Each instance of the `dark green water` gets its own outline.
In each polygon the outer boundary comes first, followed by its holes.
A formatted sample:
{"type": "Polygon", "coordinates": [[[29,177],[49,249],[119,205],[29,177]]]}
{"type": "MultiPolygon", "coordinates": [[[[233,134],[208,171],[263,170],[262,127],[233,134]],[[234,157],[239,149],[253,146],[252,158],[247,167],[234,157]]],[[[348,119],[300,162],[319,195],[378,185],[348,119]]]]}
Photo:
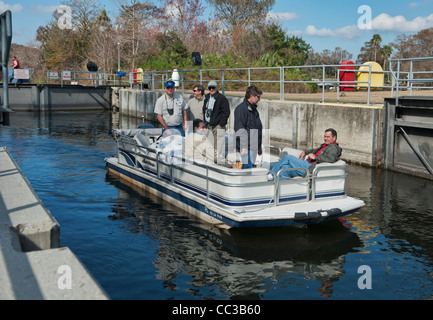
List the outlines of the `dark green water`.
{"type": "Polygon", "coordinates": [[[346,192],[362,199],[367,203],[360,211],[341,221],[302,229],[284,228],[222,232],[199,222],[175,208],[171,207],[133,187],[124,184],[106,173],[104,158],[116,154],[116,146],[107,133],[113,125],[117,127],[120,121],[110,113],[91,112],[46,114],[18,113],[11,114],[11,126],[0,128],[0,146],[6,146],[43,202],[61,226],[61,244],[71,248],[112,299],[156,299],[160,300],[249,299],[431,299],[433,291],[433,182],[400,174],[349,165],[346,192]],[[362,289],[366,275],[371,279],[371,289],[362,289]],[[364,274],[365,266],[372,272],[364,274]]]}

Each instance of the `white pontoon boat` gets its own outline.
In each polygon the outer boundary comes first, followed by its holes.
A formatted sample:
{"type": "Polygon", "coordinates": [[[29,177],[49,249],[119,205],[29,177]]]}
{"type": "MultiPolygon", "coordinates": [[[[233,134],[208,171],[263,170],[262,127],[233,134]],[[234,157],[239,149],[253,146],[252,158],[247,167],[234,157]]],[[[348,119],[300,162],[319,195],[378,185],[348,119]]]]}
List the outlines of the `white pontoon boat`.
{"type": "MultiPolygon", "coordinates": [[[[112,130],[112,135],[118,143],[118,157],[104,159],[109,172],[135,184],[186,211],[210,223],[228,228],[265,227],[316,224],[325,222],[355,212],[364,205],[364,201],[347,196],[344,190],[347,164],[341,160],[333,164],[325,163],[317,165],[312,173],[307,172],[307,176],[287,179],[280,176],[282,171],[278,172],[273,180],[269,180],[268,175],[271,160],[261,163],[256,168],[239,170],[214,164],[208,165],[196,162],[183,157],[183,138],[179,136],[161,137],[161,129],[112,130]]],[[[288,153],[293,153],[293,149],[286,148],[279,151],[279,156],[274,156],[274,161],[288,153]]],[[[296,154],[301,153],[297,149],[296,154]]]]}

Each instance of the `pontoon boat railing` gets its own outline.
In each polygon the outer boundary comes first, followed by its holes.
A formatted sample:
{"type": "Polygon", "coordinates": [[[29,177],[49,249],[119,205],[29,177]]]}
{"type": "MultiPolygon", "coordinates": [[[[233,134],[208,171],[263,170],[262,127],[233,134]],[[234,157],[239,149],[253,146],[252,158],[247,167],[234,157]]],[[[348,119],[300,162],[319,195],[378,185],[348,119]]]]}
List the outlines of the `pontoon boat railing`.
{"type": "MultiPolygon", "coordinates": [[[[283,169],[279,170],[276,174],[276,177],[274,178],[275,184],[275,193],[274,191],[275,197],[274,195],[275,201],[275,206],[279,206],[280,200],[280,182],[282,181],[287,182],[287,184],[293,183],[297,182],[296,183],[304,181],[308,183],[310,182],[311,176],[308,170],[308,168],[304,168],[303,167],[299,168],[291,168],[283,169]],[[295,171],[298,170],[304,170],[306,171],[306,175],[304,177],[300,177],[296,179],[289,179],[285,177],[281,176],[282,173],[288,171],[295,171]]],[[[310,201],[311,200],[310,193],[310,189],[308,186],[305,199],[306,201],[310,201]]],[[[304,199],[300,199],[299,201],[304,201],[304,199]]]]}
{"type": "MultiPolygon", "coordinates": [[[[116,137],[119,151],[127,151],[135,156],[135,160],[134,167],[139,170],[137,157],[156,162],[156,172],[158,179],[163,178],[168,181],[173,185],[175,184],[175,178],[172,171],[174,167],[178,170],[206,180],[206,199],[211,202],[218,203],[210,197],[209,186],[210,182],[218,184],[225,187],[245,187],[246,183],[230,183],[220,181],[209,176],[210,171],[231,176],[247,176],[251,174],[248,170],[237,170],[229,171],[197,162],[183,157],[174,155],[170,156],[171,160],[170,163],[166,163],[161,157],[169,154],[146,146],[139,146],[136,141],[128,136],[121,135],[116,137]],[[181,163],[191,163],[206,170],[206,174],[202,174],[177,165],[174,160],[175,159],[181,163]],[[169,167],[169,173],[161,171],[161,166],[169,167]],[[125,147],[128,145],[132,146],[132,150],[125,147]],[[156,157],[149,156],[154,153],[156,157]]],[[[315,184],[316,180],[345,178],[347,174],[320,177],[316,175],[323,170],[328,170],[345,169],[345,166],[320,167],[316,167],[312,175],[307,168],[299,168],[281,169],[276,175],[273,181],[255,182],[247,183],[250,187],[274,184],[274,192],[271,200],[266,204],[257,207],[280,206],[280,193],[281,185],[303,182],[307,182],[306,195],[305,199],[293,200],[292,203],[305,201],[316,200],[315,184]],[[289,179],[281,177],[281,173],[294,170],[306,170],[306,176],[294,179],[289,179]]],[[[182,185],[177,184],[176,186],[185,189],[182,185]]],[[[199,197],[203,197],[200,193],[196,192],[199,197]]]]}
{"type": "Polygon", "coordinates": [[[320,180],[339,179],[343,178],[345,179],[347,175],[346,171],[347,165],[345,164],[343,165],[338,165],[328,166],[318,167],[314,168],[312,175],[312,185],[311,183],[312,196],[311,200],[316,200],[316,182],[320,180]],[[318,176],[319,173],[328,170],[343,170],[344,174],[339,175],[325,176],[318,176]]]}

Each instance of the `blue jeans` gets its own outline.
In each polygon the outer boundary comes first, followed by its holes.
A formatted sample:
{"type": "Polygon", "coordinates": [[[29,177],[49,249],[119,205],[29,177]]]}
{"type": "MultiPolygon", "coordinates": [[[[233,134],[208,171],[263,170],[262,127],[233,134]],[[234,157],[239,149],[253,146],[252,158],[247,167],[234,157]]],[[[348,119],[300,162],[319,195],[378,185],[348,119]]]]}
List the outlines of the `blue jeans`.
{"type": "MultiPolygon", "coordinates": [[[[312,165],[309,162],[302,159],[300,159],[291,155],[288,155],[283,158],[275,165],[271,168],[275,177],[278,172],[278,171],[282,169],[299,168],[308,168],[312,165]]],[[[289,171],[285,171],[280,174],[280,177],[290,177],[292,178],[298,176],[302,176],[305,174],[305,170],[293,170],[289,171]]]]}
{"type": "Polygon", "coordinates": [[[253,168],[257,157],[258,151],[248,150],[248,154],[246,155],[241,155],[242,167],[242,169],[246,169],[253,168]]]}

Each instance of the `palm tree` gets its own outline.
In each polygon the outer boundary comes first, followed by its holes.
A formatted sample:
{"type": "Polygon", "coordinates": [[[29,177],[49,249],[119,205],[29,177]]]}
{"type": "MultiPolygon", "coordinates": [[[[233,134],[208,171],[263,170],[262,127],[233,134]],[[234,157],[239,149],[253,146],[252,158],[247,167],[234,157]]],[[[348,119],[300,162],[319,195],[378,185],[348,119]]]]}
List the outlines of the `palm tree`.
{"type": "Polygon", "coordinates": [[[381,53],[382,58],[384,59],[383,62],[383,69],[384,71],[386,67],[386,63],[387,59],[391,56],[392,51],[392,47],[389,45],[384,45],[381,49],[380,53],[381,53]]]}
{"type": "Polygon", "coordinates": [[[377,48],[380,47],[382,40],[381,36],[378,34],[374,34],[371,40],[370,41],[371,45],[374,46],[374,55],[375,61],[377,61],[377,57],[376,56],[377,52],[377,48]]]}

